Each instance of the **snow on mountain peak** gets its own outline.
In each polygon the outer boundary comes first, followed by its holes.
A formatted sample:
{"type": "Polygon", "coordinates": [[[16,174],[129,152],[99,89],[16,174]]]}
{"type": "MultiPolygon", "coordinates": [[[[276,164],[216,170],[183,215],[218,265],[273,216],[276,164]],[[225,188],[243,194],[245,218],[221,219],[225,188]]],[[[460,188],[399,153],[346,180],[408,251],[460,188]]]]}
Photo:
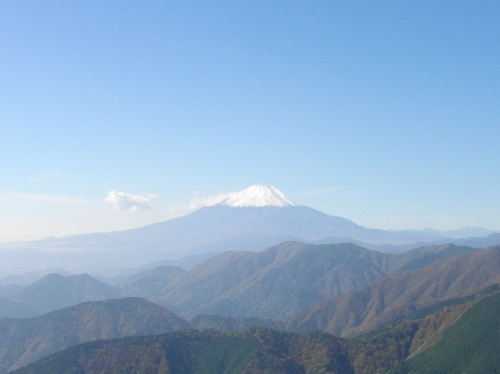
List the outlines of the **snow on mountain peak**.
{"type": "Polygon", "coordinates": [[[269,206],[280,207],[295,206],[299,205],[296,202],[289,198],[276,188],[271,186],[257,185],[253,185],[239,192],[233,194],[219,204],[234,207],[264,207],[269,206]]]}

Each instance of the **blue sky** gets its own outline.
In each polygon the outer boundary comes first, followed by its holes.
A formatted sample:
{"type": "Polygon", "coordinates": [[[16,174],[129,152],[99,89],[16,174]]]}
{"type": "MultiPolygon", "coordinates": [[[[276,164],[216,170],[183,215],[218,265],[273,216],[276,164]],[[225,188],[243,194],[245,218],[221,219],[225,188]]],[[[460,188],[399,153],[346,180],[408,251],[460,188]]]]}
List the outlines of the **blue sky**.
{"type": "Polygon", "coordinates": [[[364,226],[387,229],[422,228],[451,229],[475,225],[500,231],[500,200],[497,187],[500,180],[500,3],[496,1],[312,1],[216,1],[206,2],[184,1],[45,1],[1,1],[0,14],[0,242],[130,228],[165,220],[191,211],[212,196],[258,184],[273,185],[297,201],[327,213],[348,218],[364,226]]]}

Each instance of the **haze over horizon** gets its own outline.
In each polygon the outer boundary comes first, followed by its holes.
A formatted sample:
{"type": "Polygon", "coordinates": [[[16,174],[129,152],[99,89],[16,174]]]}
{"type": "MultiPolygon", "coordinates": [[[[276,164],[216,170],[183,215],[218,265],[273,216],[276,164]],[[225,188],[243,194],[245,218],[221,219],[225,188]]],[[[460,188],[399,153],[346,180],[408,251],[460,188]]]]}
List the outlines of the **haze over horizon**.
{"type": "Polygon", "coordinates": [[[500,3],[492,1],[470,4],[447,1],[433,3],[267,2],[237,3],[179,3],[115,1],[28,3],[10,1],[0,4],[0,99],[0,165],[0,243],[139,227],[180,216],[255,184],[273,185],[294,201],[332,215],[347,218],[362,226],[390,230],[434,228],[442,231],[477,226],[500,231],[500,202],[497,185],[500,178],[500,70],[500,3]]]}

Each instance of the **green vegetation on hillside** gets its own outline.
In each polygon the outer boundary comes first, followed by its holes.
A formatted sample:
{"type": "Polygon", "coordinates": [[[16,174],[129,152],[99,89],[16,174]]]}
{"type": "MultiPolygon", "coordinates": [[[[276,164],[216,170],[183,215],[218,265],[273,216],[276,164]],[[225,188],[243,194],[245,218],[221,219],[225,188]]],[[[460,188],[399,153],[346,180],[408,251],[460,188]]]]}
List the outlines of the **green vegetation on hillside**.
{"type": "MultiPolygon", "coordinates": [[[[491,294],[498,295],[500,276],[500,246],[454,256],[448,256],[416,270],[394,273],[377,280],[366,288],[326,300],[288,320],[277,321],[255,317],[197,316],[189,323],[165,309],[145,300],[133,298],[86,303],[30,319],[0,319],[0,373],[17,368],[41,358],[18,373],[146,373],[150,372],[187,373],[328,373],[381,374],[391,370],[396,373],[496,372],[499,359],[493,358],[500,349],[498,325],[498,301],[491,294]],[[218,330],[191,330],[172,334],[95,342],[100,339],[113,339],[125,336],[157,334],[191,328],[218,330]],[[352,337],[348,340],[335,337],[325,332],[352,337]],[[52,352],[75,346],[48,357],[52,352]],[[94,343],[74,346],[85,341],[94,343]],[[275,331],[293,329],[297,332],[275,331]]],[[[381,274],[388,269],[388,259],[353,245],[329,246],[309,246],[299,243],[289,243],[279,250],[275,247],[256,256],[250,253],[228,253],[211,259],[211,265],[199,268],[194,277],[174,268],[159,267],[145,273],[132,283],[155,292],[171,290],[176,297],[190,305],[200,293],[210,306],[224,309],[229,315],[256,305],[263,311],[293,310],[298,304],[322,297],[321,292],[342,292],[341,287],[358,287],[376,274],[381,274]],[[176,283],[183,279],[187,282],[181,287],[176,283]]],[[[95,282],[87,276],[71,278],[71,285],[61,276],[44,279],[51,285],[69,284],[63,289],[74,295],[73,287],[94,290],[95,282]]],[[[410,259],[437,251],[449,255],[457,248],[437,247],[415,252],[410,259]]]]}
{"type": "Polygon", "coordinates": [[[135,337],[118,340],[93,342],[71,348],[48,357],[14,372],[18,374],[99,373],[174,373],[182,374],[241,373],[249,374],[256,373],[264,374],[295,373],[355,373],[350,363],[344,341],[327,334],[294,334],[265,329],[251,329],[236,333],[223,333],[213,330],[198,331],[194,330],[174,333],[152,337],[135,337]]]}
{"type": "Polygon", "coordinates": [[[351,243],[323,245],[314,245],[297,242],[286,242],[261,252],[226,252],[211,258],[196,268],[177,277],[165,285],[161,292],[153,301],[170,308],[187,319],[201,314],[209,315],[214,314],[237,317],[284,318],[288,317],[324,299],[362,288],[386,274],[395,256],[365,249],[351,243]]]}
{"type": "Polygon", "coordinates": [[[121,299],[82,303],[78,305],[49,313],[42,316],[26,319],[0,319],[0,373],[27,365],[35,360],[61,350],[84,342],[138,335],[150,335],[171,332],[189,328],[188,323],[168,310],[144,299],[134,298],[121,299]]]}
{"type": "Polygon", "coordinates": [[[235,331],[242,330],[253,327],[262,327],[277,330],[286,330],[286,326],[284,322],[279,320],[263,319],[255,317],[228,317],[217,315],[200,315],[189,320],[189,321],[193,328],[200,329],[215,329],[221,331],[235,331]]]}
{"type": "Polygon", "coordinates": [[[490,295],[479,295],[476,299],[444,308],[419,320],[404,321],[384,327],[348,341],[322,332],[295,333],[259,328],[252,328],[237,332],[223,332],[215,330],[188,330],[162,335],[124,338],[117,340],[97,341],[76,346],[43,359],[13,373],[19,374],[72,373],[86,374],[129,373],[192,373],[196,374],[221,373],[267,374],[288,373],[384,374],[465,373],[485,374],[500,373],[500,361],[498,353],[500,349],[500,292],[490,295]],[[421,350],[425,351],[409,359],[421,350]]]}
{"type": "Polygon", "coordinates": [[[479,250],[475,248],[463,246],[459,246],[452,244],[446,244],[444,245],[432,246],[417,248],[406,252],[400,255],[391,271],[392,272],[398,272],[414,270],[427,266],[441,259],[473,252],[479,250]]]}
{"type": "Polygon", "coordinates": [[[455,324],[445,331],[441,340],[434,346],[407,362],[407,369],[409,373],[428,373],[438,374],[442,373],[451,374],[470,373],[476,374],[483,373],[487,374],[500,373],[500,293],[497,293],[480,301],[468,310],[455,324]]]}
{"type": "Polygon", "coordinates": [[[399,320],[409,316],[419,310],[424,314],[430,312],[421,309],[439,303],[438,308],[444,307],[447,302],[453,303],[455,299],[474,295],[489,287],[494,288],[496,284],[500,283],[500,245],[462,255],[441,259],[428,266],[416,270],[390,274],[375,281],[369,286],[361,290],[343,294],[334,298],[325,300],[296,315],[290,322],[290,328],[294,331],[304,332],[314,330],[326,331],[335,335],[346,336],[370,331],[385,324],[399,320]]]}

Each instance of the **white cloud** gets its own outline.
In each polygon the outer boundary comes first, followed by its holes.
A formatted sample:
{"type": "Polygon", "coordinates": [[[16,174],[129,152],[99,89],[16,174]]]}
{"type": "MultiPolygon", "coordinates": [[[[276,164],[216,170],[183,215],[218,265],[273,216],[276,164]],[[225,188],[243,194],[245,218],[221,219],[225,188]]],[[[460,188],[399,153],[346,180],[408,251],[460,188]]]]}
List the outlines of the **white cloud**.
{"type": "Polygon", "coordinates": [[[236,192],[230,192],[228,193],[221,193],[207,197],[197,197],[193,198],[187,206],[173,206],[168,209],[171,211],[179,212],[182,211],[190,211],[198,209],[205,206],[212,206],[217,204],[221,202],[229,197],[236,192]]]}
{"type": "Polygon", "coordinates": [[[144,196],[134,195],[123,192],[109,191],[106,196],[105,201],[113,206],[113,209],[118,210],[145,211],[143,210],[155,210],[150,204],[151,200],[157,197],[157,195],[148,195],[144,196]]]}
{"type": "MultiPolygon", "coordinates": [[[[41,239],[52,236],[58,237],[96,232],[103,232],[127,230],[148,225],[177,217],[190,212],[186,211],[175,212],[164,209],[152,210],[152,202],[156,203],[154,195],[144,196],[150,201],[146,203],[150,208],[140,213],[131,211],[131,206],[126,207],[113,204],[102,197],[98,198],[85,198],[72,196],[50,195],[10,192],[0,190],[0,243],[28,241],[41,239]],[[127,214],[117,214],[116,210],[110,208],[117,205],[117,209],[129,209],[118,212],[127,214]]],[[[145,203],[140,204],[136,202],[132,204],[139,205],[144,209],[145,203]]],[[[154,204],[153,208],[160,208],[154,204]]],[[[136,210],[140,209],[137,205],[136,210]]]]}

